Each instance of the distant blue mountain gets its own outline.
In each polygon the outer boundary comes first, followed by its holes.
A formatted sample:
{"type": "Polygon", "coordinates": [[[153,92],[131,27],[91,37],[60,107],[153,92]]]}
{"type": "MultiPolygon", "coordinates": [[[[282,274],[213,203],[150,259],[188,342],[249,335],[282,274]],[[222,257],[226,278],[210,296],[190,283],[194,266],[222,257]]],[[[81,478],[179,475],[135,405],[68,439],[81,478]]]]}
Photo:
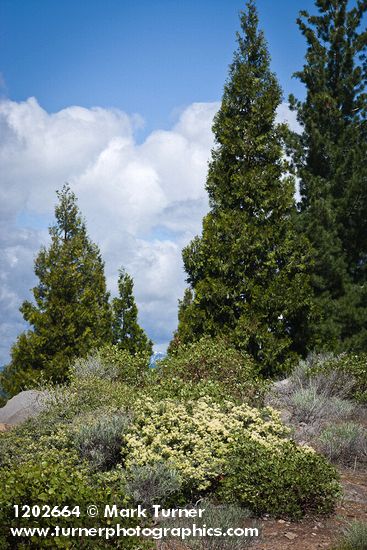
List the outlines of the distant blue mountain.
{"type": "Polygon", "coordinates": [[[149,366],[152,368],[154,368],[157,366],[156,362],[160,360],[165,358],[167,355],[166,353],[160,352],[154,352],[151,357],[149,366]]]}

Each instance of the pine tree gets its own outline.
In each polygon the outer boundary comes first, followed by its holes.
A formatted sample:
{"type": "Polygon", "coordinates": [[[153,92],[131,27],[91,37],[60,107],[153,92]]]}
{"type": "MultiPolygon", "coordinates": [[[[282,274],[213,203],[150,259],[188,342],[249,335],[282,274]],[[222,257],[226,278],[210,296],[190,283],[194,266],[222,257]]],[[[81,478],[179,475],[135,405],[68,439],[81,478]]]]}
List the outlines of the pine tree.
{"type": "Polygon", "coordinates": [[[300,181],[301,198],[299,221],[300,231],[308,236],[313,248],[314,266],[312,280],[315,308],[318,313],[310,324],[308,332],[309,346],[336,351],[347,349],[367,350],[367,280],[367,127],[366,123],[367,103],[366,85],[367,71],[366,59],[367,31],[358,31],[367,8],[367,2],[358,0],[355,6],[348,11],[348,0],[317,0],[318,16],[311,16],[305,11],[301,12],[298,24],[307,41],[308,46],[305,66],[296,75],[306,87],[306,98],[303,102],[290,98],[291,107],[296,110],[303,132],[300,137],[293,135],[290,148],[300,181]]]}
{"type": "Polygon", "coordinates": [[[237,34],[238,44],[225,86],[221,107],[215,118],[213,128],[216,142],[209,168],[206,186],[210,201],[210,211],[203,221],[202,235],[194,239],[182,252],[188,282],[193,292],[193,299],[181,302],[179,324],[176,338],[181,343],[197,339],[204,334],[225,336],[239,348],[250,353],[267,373],[276,371],[296,353],[303,353],[302,326],[309,313],[309,307],[307,266],[309,262],[308,243],[294,232],[294,179],[287,173],[288,166],[283,154],[285,126],[275,124],[276,110],[283,98],[275,75],[271,72],[269,55],[263,33],[258,30],[258,18],[254,2],[249,0],[246,11],[241,15],[242,34],[237,34]]]}
{"type": "Polygon", "coordinates": [[[85,225],[78,208],[75,195],[66,184],[57,194],[59,202],[55,209],[56,223],[50,227],[51,244],[48,248],[42,247],[35,261],[35,273],[40,281],[33,290],[35,304],[25,300],[20,309],[25,319],[33,328],[20,335],[11,352],[11,362],[6,368],[2,380],[2,385],[9,394],[13,394],[30,385],[35,383],[41,374],[48,379],[59,382],[65,380],[71,360],[77,356],[84,356],[93,348],[111,341],[111,315],[104,273],[104,267],[98,247],[88,239],[85,225]]]}
{"type": "Polygon", "coordinates": [[[140,352],[152,354],[152,342],[148,338],[144,331],[138,324],[138,309],[134,299],[133,290],[134,283],[131,276],[121,269],[119,273],[118,285],[119,293],[119,297],[112,299],[113,321],[113,343],[120,348],[129,351],[131,354],[142,353],[140,352]]]}

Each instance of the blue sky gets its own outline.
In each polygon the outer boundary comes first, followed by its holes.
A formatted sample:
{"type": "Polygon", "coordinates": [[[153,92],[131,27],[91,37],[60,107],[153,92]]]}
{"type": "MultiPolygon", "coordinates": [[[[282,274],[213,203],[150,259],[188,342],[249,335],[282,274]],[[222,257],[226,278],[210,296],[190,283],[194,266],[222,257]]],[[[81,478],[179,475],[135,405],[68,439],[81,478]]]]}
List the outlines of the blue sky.
{"type": "MultiPolygon", "coordinates": [[[[177,324],[177,300],[183,296],[185,284],[181,250],[201,229],[201,221],[208,209],[205,181],[213,140],[211,129],[213,117],[218,108],[228,67],[236,46],[235,34],[239,27],[239,13],[245,3],[238,0],[142,0],[0,0],[0,194],[0,366],[8,361],[10,347],[25,326],[18,309],[24,299],[32,299],[31,289],[37,282],[33,273],[34,259],[40,247],[48,243],[48,225],[52,222],[57,190],[67,181],[76,193],[91,239],[99,245],[104,259],[108,289],[115,295],[118,270],[122,265],[133,276],[140,321],[159,351],[165,349],[177,324]]],[[[306,45],[295,23],[299,8],[312,9],[312,0],[257,0],[261,24],[268,40],[273,70],[277,73],[286,98],[291,91],[301,97],[303,87],[290,75],[302,67],[306,45]]],[[[285,104],[277,116],[296,126],[285,104]]]]}
{"type": "MultiPolygon", "coordinates": [[[[237,0],[140,0],[0,0],[0,69],[6,84],[5,92],[11,99],[19,101],[34,95],[47,111],[56,111],[70,105],[114,107],[142,115],[146,122],[145,133],[154,128],[168,128],[179,110],[195,101],[217,101],[220,97],[227,70],[235,45],[235,33],[239,26],[238,15],[245,2],[237,0]]],[[[258,0],[260,19],[268,40],[274,68],[286,93],[293,92],[302,94],[300,84],[290,75],[302,65],[305,44],[295,23],[299,8],[313,9],[311,0],[258,0]]]]}

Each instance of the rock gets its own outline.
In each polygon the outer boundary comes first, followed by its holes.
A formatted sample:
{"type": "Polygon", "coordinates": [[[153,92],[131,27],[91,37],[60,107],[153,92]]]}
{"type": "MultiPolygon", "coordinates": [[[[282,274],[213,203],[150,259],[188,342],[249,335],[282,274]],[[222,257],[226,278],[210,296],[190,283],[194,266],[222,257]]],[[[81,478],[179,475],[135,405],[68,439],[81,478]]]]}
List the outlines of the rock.
{"type": "Polygon", "coordinates": [[[0,432],[4,432],[8,430],[9,428],[10,430],[10,426],[8,424],[0,423],[0,432]]]}
{"type": "Polygon", "coordinates": [[[48,393],[36,390],[28,390],[19,393],[8,401],[4,407],[0,408],[0,424],[16,425],[21,423],[28,419],[37,415],[43,408],[44,399],[48,393]]]}
{"type": "Polygon", "coordinates": [[[280,520],[279,518],[278,523],[283,524],[287,523],[286,522],[285,520],[281,519],[280,520]]]}
{"type": "Polygon", "coordinates": [[[286,532],[284,536],[290,540],[294,540],[298,535],[296,533],[290,532],[286,532]]]}

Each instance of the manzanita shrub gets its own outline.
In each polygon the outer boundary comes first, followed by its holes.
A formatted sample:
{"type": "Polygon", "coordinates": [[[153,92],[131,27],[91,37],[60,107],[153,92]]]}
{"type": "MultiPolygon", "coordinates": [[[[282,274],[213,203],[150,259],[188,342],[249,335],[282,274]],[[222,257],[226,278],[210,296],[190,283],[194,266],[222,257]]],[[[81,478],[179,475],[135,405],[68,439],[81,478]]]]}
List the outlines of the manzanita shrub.
{"type": "MultiPolygon", "coordinates": [[[[31,527],[50,528],[51,533],[56,526],[65,527],[106,527],[106,520],[100,521],[95,517],[87,517],[87,507],[91,504],[96,505],[102,510],[105,504],[116,504],[122,508],[129,508],[132,504],[125,495],[122,484],[116,492],[116,483],[107,485],[101,476],[92,476],[88,468],[83,464],[75,453],[50,449],[49,451],[36,454],[12,468],[1,468],[0,473],[0,549],[14,548],[16,542],[18,548],[31,548],[37,550],[41,548],[104,548],[108,547],[130,549],[138,548],[136,539],[128,537],[108,541],[97,537],[69,537],[14,537],[9,528],[31,527]],[[61,509],[66,506],[75,512],[68,517],[42,517],[42,516],[27,518],[15,517],[14,504],[43,507],[45,504],[51,508],[57,506],[61,509]],[[76,506],[80,506],[80,515],[77,514],[76,506]]],[[[110,519],[109,526],[116,521],[123,527],[134,526],[134,519],[120,518],[110,519]]]]}
{"type": "Polygon", "coordinates": [[[231,444],[227,459],[227,470],[222,480],[219,492],[225,501],[238,503],[252,510],[256,515],[269,514],[279,517],[299,518],[307,513],[328,514],[333,511],[337,500],[340,494],[340,487],[336,470],[325,458],[317,454],[312,448],[305,446],[299,446],[293,441],[277,438],[269,439],[265,437],[259,438],[256,433],[247,432],[240,435],[238,439],[231,444]]]}
{"type": "Polygon", "coordinates": [[[232,399],[244,402],[259,402],[265,390],[264,380],[259,376],[259,372],[252,358],[247,354],[239,351],[222,338],[213,338],[204,335],[199,341],[181,346],[174,354],[161,361],[159,365],[163,385],[178,381],[193,385],[207,384],[209,392],[220,387],[223,395],[232,399]]]}

